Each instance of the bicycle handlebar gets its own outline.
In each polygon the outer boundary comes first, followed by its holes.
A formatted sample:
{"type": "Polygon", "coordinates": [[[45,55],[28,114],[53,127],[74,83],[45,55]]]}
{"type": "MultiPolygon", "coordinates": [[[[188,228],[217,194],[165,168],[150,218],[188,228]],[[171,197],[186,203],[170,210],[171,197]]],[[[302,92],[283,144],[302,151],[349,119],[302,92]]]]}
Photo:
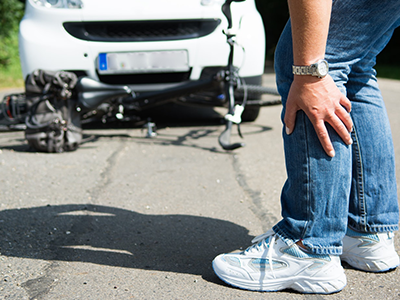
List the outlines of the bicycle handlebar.
{"type": "Polygon", "coordinates": [[[231,8],[231,3],[234,2],[242,2],[246,0],[226,0],[222,7],[222,11],[226,17],[228,21],[228,29],[232,28],[232,21],[231,8]]]}
{"type": "MultiPolygon", "coordinates": [[[[136,104],[135,109],[143,107],[151,107],[154,102],[161,103],[167,98],[182,96],[199,90],[208,89],[213,90],[218,87],[219,88],[224,81],[225,89],[224,93],[228,102],[228,115],[234,115],[235,109],[235,103],[234,90],[236,87],[239,93],[242,87],[237,85],[238,74],[233,64],[233,59],[235,38],[235,34],[228,31],[225,33],[230,49],[228,63],[225,70],[219,72],[209,79],[196,82],[190,82],[173,88],[169,88],[154,92],[137,94],[137,96],[128,86],[120,85],[118,86],[105,84],[86,77],[79,78],[78,81],[71,84],[72,89],[69,97],[77,97],[77,105],[76,109],[80,112],[88,111],[95,109],[104,102],[117,97],[123,97],[120,103],[133,102],[136,104]]],[[[8,126],[22,121],[27,113],[29,108],[24,94],[19,95],[15,94],[4,99],[0,104],[0,125],[4,124],[8,126]]],[[[226,128],[220,135],[218,140],[223,149],[228,150],[232,150],[244,146],[244,143],[230,143],[230,139],[233,122],[232,119],[226,118],[226,128]]],[[[226,16],[228,24],[228,29],[232,29],[232,21],[231,6],[232,2],[242,2],[246,0],[226,0],[222,6],[222,12],[226,16]]],[[[252,86],[246,86],[245,90],[262,94],[263,93],[278,94],[274,91],[264,87],[252,86]]],[[[50,74],[50,78],[43,78],[43,82],[48,82],[56,75],[50,74]]],[[[238,126],[239,134],[241,136],[240,129],[238,126]]],[[[244,101],[241,108],[244,109],[244,101]]],[[[41,75],[45,76],[46,72],[41,75]]]]}

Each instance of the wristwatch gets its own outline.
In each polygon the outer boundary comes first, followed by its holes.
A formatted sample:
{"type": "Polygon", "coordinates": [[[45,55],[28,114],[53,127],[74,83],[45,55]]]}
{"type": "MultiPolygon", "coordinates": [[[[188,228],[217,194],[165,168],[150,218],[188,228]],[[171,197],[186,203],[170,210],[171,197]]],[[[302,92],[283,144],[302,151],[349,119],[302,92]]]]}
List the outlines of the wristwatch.
{"type": "Polygon", "coordinates": [[[329,68],[328,62],[324,59],[321,59],[315,63],[308,66],[296,66],[294,65],[292,66],[293,74],[298,75],[309,75],[316,76],[320,78],[324,77],[328,74],[329,68]]]}

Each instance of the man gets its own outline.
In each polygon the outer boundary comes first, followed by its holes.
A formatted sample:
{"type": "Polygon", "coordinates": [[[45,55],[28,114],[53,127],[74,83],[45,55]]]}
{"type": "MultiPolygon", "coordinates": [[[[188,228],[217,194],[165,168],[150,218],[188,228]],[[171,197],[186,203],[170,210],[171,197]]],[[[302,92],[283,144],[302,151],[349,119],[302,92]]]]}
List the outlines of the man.
{"type": "Polygon", "coordinates": [[[364,271],[381,272],[396,268],[400,262],[393,243],[393,232],[398,230],[399,214],[392,137],[386,112],[373,69],[376,57],[387,44],[395,28],[400,25],[400,4],[398,0],[289,0],[290,21],[284,29],[276,50],[275,65],[278,89],[282,97],[283,106],[282,117],[285,129],[283,134],[287,173],[288,177],[281,194],[282,219],[272,230],[254,239],[255,244],[242,252],[219,255],[213,262],[214,271],[225,282],[244,289],[264,291],[274,291],[290,288],[301,292],[330,294],[342,290],[346,284],[346,277],[339,256],[353,267],[364,271]]]}

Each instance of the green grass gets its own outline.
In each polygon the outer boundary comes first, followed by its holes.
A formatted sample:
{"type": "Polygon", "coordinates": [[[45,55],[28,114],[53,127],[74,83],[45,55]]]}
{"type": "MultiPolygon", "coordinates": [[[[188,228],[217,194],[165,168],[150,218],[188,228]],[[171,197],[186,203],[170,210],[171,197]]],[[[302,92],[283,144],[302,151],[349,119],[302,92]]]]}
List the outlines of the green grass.
{"type": "Polygon", "coordinates": [[[395,79],[400,80],[400,65],[393,65],[381,64],[377,64],[376,66],[377,74],[378,78],[382,78],[395,79]]]}
{"type": "Polygon", "coordinates": [[[11,47],[9,47],[10,51],[10,58],[9,63],[5,66],[0,66],[0,88],[19,87],[24,87],[24,82],[20,65],[18,49],[18,36],[16,32],[12,37],[4,42],[10,43],[11,47]]]}

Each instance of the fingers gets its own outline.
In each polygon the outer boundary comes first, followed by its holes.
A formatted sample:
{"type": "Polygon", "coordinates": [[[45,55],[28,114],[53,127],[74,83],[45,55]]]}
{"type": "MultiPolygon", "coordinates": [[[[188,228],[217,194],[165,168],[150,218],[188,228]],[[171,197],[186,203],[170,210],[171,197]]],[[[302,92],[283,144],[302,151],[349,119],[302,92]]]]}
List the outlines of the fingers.
{"type": "Polygon", "coordinates": [[[349,114],[346,112],[341,111],[334,115],[332,119],[328,120],[327,121],[337,133],[340,137],[347,145],[351,145],[353,142],[352,137],[351,139],[350,133],[353,127],[353,123],[351,119],[349,114]]]}
{"type": "MultiPolygon", "coordinates": [[[[319,120],[313,119],[315,120],[311,120],[319,140],[324,150],[328,156],[333,157],[335,156],[335,152],[327,129],[324,120],[320,119],[319,120]]],[[[296,116],[298,109],[296,109],[292,106],[288,106],[285,112],[284,121],[285,126],[286,134],[289,135],[293,132],[295,125],[296,120],[296,116]]],[[[341,132],[341,138],[345,140],[351,139],[350,135],[348,134],[347,129],[340,121],[331,123],[336,125],[334,126],[335,130],[341,132]]]]}
{"type": "Polygon", "coordinates": [[[345,108],[348,113],[352,112],[351,111],[351,103],[350,101],[346,96],[342,95],[342,97],[340,99],[340,105],[341,105],[345,108]]]}
{"type": "Polygon", "coordinates": [[[340,104],[344,110],[342,109],[338,109],[337,114],[338,116],[346,127],[349,133],[350,132],[352,131],[353,123],[350,116],[351,108],[351,103],[349,99],[343,95],[340,101],[340,104]]]}
{"type": "Polygon", "coordinates": [[[350,116],[351,107],[351,103],[349,99],[343,95],[340,100],[340,105],[338,105],[336,109],[332,115],[330,115],[330,118],[326,119],[326,122],[329,123],[347,145],[351,145],[353,142],[350,134],[354,125],[350,116]]]}
{"type": "Polygon", "coordinates": [[[342,139],[347,145],[351,145],[353,141],[352,140],[350,133],[352,132],[353,124],[352,120],[349,113],[342,108],[340,108],[336,113],[336,118],[335,118],[330,122],[329,122],[342,139]]]}
{"type": "Polygon", "coordinates": [[[340,106],[334,113],[328,116],[324,119],[317,119],[311,120],[319,140],[323,148],[329,157],[335,157],[335,151],[326,126],[327,123],[330,124],[333,129],[339,136],[347,145],[352,145],[353,141],[350,134],[352,130],[353,124],[350,115],[345,108],[340,106]]]}
{"type": "Polygon", "coordinates": [[[314,128],[317,134],[319,140],[324,150],[328,156],[333,157],[335,156],[335,151],[333,146],[327,129],[324,121],[320,120],[318,123],[314,124],[314,128]]]}
{"type": "Polygon", "coordinates": [[[284,118],[285,130],[287,135],[290,135],[293,131],[295,126],[296,118],[296,114],[298,110],[299,109],[297,109],[288,103],[288,104],[286,107],[285,115],[284,118]]]}
{"type": "MultiPolygon", "coordinates": [[[[323,118],[317,116],[310,113],[306,113],[308,116],[313,126],[319,140],[324,150],[328,156],[333,157],[335,156],[335,152],[326,124],[330,124],[340,137],[347,145],[351,145],[353,142],[350,134],[352,130],[353,124],[352,120],[348,111],[352,108],[350,102],[345,96],[345,100],[344,104],[348,106],[346,107],[339,105],[335,111],[327,115],[323,118]],[[346,104],[347,101],[349,105],[346,104]]],[[[297,112],[300,108],[295,109],[298,106],[292,105],[287,105],[284,119],[286,134],[290,135],[294,130],[297,112]]]]}
{"type": "Polygon", "coordinates": [[[293,131],[295,126],[297,111],[301,110],[305,112],[312,124],[315,130],[319,140],[325,152],[332,157],[336,155],[329,134],[326,124],[330,124],[344,142],[348,145],[352,144],[350,133],[352,131],[353,125],[350,115],[351,107],[351,102],[338,88],[332,78],[329,75],[322,79],[316,79],[312,77],[302,76],[295,77],[288,94],[284,119],[286,132],[289,136],[293,131]]]}

